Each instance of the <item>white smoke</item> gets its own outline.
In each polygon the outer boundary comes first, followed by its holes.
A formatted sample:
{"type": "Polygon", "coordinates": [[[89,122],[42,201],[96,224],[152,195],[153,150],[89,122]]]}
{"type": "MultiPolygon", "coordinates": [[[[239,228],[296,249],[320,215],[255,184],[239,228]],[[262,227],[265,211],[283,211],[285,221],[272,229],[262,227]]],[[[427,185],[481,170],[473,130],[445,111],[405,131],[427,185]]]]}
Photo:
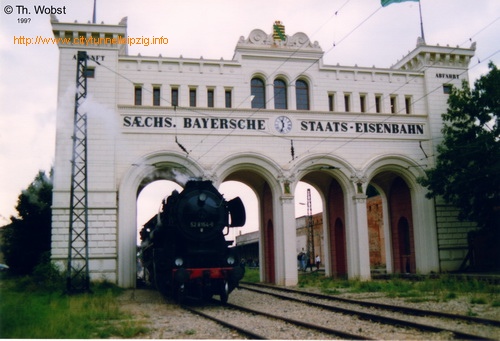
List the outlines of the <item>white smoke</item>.
{"type": "Polygon", "coordinates": [[[118,133],[119,125],[118,118],[114,110],[101,103],[97,100],[90,94],[88,94],[81,104],[80,103],[79,112],[87,115],[88,123],[88,129],[89,137],[92,136],[91,129],[96,129],[103,130],[107,135],[111,134],[114,135],[118,133]]]}
{"type": "Polygon", "coordinates": [[[172,169],[172,174],[174,177],[175,181],[184,187],[186,183],[190,180],[192,180],[194,179],[186,174],[180,172],[176,169],[172,169]]]}
{"type": "Polygon", "coordinates": [[[167,180],[175,182],[181,186],[184,187],[187,182],[191,180],[196,180],[197,178],[191,176],[185,173],[174,167],[163,166],[159,165],[155,165],[144,163],[137,163],[133,166],[142,167],[147,167],[151,169],[149,174],[143,178],[142,183],[143,186],[158,180],[167,180]]]}

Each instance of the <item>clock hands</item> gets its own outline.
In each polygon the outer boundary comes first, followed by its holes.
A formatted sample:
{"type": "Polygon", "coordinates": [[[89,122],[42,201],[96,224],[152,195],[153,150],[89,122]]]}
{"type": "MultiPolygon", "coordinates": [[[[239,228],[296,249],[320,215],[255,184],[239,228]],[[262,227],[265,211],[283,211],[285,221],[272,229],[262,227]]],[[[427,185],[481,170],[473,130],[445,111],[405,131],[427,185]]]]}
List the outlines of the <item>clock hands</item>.
{"type": "Polygon", "coordinates": [[[276,118],[275,123],[275,128],[277,132],[284,134],[290,132],[292,124],[289,118],[285,116],[280,116],[276,118]]]}

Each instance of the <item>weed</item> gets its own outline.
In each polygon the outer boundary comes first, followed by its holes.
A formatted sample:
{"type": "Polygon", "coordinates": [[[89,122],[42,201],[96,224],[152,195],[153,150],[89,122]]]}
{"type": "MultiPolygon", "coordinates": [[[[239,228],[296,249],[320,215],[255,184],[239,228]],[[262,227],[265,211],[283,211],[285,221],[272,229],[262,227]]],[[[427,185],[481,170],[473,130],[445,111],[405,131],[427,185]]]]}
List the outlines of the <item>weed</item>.
{"type": "Polygon", "coordinates": [[[413,298],[407,299],[404,301],[411,303],[420,303],[432,301],[431,299],[423,297],[417,297],[413,298]]]}
{"type": "Polygon", "coordinates": [[[478,316],[476,315],[478,314],[474,312],[469,308],[467,311],[466,315],[472,317],[478,316]]]}
{"type": "Polygon", "coordinates": [[[472,297],[470,301],[471,304],[485,304],[487,303],[485,298],[481,297],[472,297]]]}
{"type": "Polygon", "coordinates": [[[328,288],[321,291],[325,293],[325,294],[336,295],[343,293],[339,290],[335,288],[328,288]]]}
{"type": "Polygon", "coordinates": [[[458,297],[456,293],[454,292],[448,292],[445,296],[445,298],[444,296],[445,301],[455,299],[458,297]]]}
{"type": "Polygon", "coordinates": [[[185,331],[184,334],[187,335],[192,335],[196,334],[196,330],[192,329],[189,329],[185,331]]]}

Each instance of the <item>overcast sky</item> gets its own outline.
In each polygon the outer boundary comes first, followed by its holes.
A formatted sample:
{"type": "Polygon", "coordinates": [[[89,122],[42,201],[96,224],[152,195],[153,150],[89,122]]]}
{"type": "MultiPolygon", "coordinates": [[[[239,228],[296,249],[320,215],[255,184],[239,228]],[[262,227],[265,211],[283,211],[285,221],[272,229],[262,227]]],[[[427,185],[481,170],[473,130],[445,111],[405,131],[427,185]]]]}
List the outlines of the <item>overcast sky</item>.
{"type": "MultiPolygon", "coordinates": [[[[239,36],[246,37],[256,27],[270,34],[274,20],[281,20],[288,36],[303,31],[313,41],[317,41],[325,52],[324,63],[333,65],[389,67],[415,47],[420,33],[419,2],[407,2],[382,8],[379,0],[254,0],[250,1],[236,0],[175,0],[97,0],[97,23],[116,24],[124,17],[128,16],[128,36],[133,37],[168,37],[168,45],[131,46],[128,51],[131,55],[179,57],[214,59],[231,59],[239,36]]],[[[57,16],[60,22],[85,22],[92,20],[93,0],[65,1],[1,0],[0,26],[0,226],[8,222],[9,217],[16,214],[15,207],[20,192],[30,184],[39,170],[49,170],[54,161],[58,55],[58,48],[54,45],[36,45],[26,46],[14,43],[14,39],[20,37],[52,37],[49,14],[35,14],[34,6],[51,6],[62,9],[57,16]],[[17,12],[24,6],[32,13],[23,15],[17,12]],[[12,6],[13,13],[8,15],[8,5],[12,6]]],[[[471,61],[469,75],[472,80],[487,72],[487,63],[491,59],[496,65],[500,65],[500,0],[421,0],[424,29],[427,44],[469,47],[473,41],[477,42],[476,57],[471,61]]]]}

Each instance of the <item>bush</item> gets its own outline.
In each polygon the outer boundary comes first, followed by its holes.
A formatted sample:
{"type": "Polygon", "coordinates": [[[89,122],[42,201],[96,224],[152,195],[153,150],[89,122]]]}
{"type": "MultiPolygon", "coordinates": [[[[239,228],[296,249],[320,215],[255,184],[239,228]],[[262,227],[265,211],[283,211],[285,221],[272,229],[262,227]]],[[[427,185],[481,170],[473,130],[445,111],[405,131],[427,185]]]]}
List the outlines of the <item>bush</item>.
{"type": "Polygon", "coordinates": [[[9,271],[14,274],[19,275],[26,275],[31,274],[34,269],[41,261],[41,256],[46,252],[51,250],[51,215],[52,193],[52,184],[49,178],[44,172],[40,171],[28,188],[19,195],[16,208],[19,218],[11,217],[11,223],[3,227],[4,232],[2,250],[4,254],[6,264],[10,267],[9,271]]]}

